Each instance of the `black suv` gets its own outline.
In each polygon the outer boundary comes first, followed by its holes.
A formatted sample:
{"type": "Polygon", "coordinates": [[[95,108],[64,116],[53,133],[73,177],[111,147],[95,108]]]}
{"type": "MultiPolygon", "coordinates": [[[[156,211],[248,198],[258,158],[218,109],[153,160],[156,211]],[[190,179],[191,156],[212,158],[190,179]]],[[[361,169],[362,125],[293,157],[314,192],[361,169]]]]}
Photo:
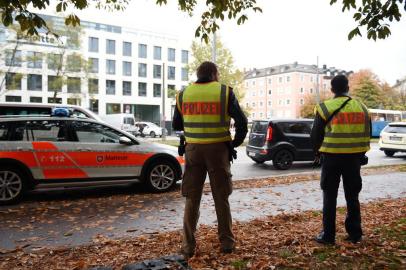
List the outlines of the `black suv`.
{"type": "Polygon", "coordinates": [[[313,120],[309,119],[281,119],[279,120],[257,120],[253,121],[251,130],[249,136],[249,141],[246,147],[246,153],[251,159],[257,163],[262,163],[272,159],[273,165],[276,169],[284,170],[289,169],[294,161],[312,161],[314,158],[314,153],[310,139],[310,136],[313,120]]]}

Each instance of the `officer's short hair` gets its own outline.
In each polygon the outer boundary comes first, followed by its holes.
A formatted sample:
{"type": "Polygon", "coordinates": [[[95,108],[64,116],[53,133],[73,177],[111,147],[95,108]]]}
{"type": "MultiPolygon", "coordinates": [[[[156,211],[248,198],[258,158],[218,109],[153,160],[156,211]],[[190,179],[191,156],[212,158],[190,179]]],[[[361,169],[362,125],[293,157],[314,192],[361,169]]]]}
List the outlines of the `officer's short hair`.
{"type": "Polygon", "coordinates": [[[331,81],[331,87],[333,92],[336,93],[344,93],[348,92],[349,88],[349,83],[348,78],[344,75],[336,75],[331,81]]]}
{"type": "Polygon", "coordinates": [[[208,61],[204,61],[197,69],[197,70],[196,74],[198,79],[206,78],[211,79],[215,78],[214,77],[218,72],[217,65],[212,62],[208,61]]]}

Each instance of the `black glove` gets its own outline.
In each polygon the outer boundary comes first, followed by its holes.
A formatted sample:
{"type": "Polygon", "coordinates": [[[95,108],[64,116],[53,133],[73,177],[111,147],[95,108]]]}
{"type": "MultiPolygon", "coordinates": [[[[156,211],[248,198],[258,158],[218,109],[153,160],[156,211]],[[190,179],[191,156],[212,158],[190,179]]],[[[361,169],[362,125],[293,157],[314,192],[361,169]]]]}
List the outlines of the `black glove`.
{"type": "Polygon", "coordinates": [[[180,142],[178,148],[178,152],[179,156],[183,156],[185,152],[185,139],[184,135],[180,135],[180,142]]]}
{"type": "Polygon", "coordinates": [[[321,166],[321,156],[319,152],[315,154],[315,156],[314,160],[312,164],[313,169],[314,169],[321,166]]]}
{"type": "Polygon", "coordinates": [[[231,141],[228,145],[229,151],[229,161],[232,162],[233,162],[234,159],[237,159],[237,152],[232,145],[231,141]]]}

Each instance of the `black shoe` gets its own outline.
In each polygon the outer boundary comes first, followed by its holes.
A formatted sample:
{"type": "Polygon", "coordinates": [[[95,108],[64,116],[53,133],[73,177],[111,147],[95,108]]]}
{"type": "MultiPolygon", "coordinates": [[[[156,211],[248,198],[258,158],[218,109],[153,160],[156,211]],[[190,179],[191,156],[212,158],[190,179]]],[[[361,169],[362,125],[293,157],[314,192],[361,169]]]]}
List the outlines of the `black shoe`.
{"type": "Polygon", "coordinates": [[[233,248],[221,248],[221,252],[225,254],[230,254],[234,252],[235,250],[234,246],[233,248]]]}
{"type": "Polygon", "coordinates": [[[328,245],[335,245],[335,239],[331,238],[329,238],[325,237],[325,235],[323,231],[321,234],[320,232],[320,234],[316,236],[314,240],[319,243],[321,244],[328,245]]]}
{"type": "Polygon", "coordinates": [[[349,236],[347,236],[344,240],[348,242],[350,242],[354,244],[361,242],[362,238],[362,236],[355,237],[349,236]]]}
{"type": "Polygon", "coordinates": [[[184,259],[187,260],[194,256],[194,252],[187,252],[182,249],[181,250],[180,248],[179,253],[183,255],[184,259]]]}

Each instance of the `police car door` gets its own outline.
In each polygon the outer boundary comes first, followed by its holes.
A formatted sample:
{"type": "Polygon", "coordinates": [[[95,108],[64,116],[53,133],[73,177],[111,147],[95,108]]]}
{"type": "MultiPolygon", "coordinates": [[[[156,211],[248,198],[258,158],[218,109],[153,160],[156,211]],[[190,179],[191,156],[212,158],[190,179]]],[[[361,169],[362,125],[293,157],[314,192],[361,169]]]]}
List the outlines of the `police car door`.
{"type": "Polygon", "coordinates": [[[139,146],[135,144],[133,145],[128,145],[120,143],[120,137],[126,136],[124,134],[100,123],[92,122],[84,120],[72,120],[70,123],[70,130],[75,141],[77,141],[75,150],[70,155],[86,174],[91,178],[135,178],[140,176],[143,163],[145,160],[145,155],[139,152],[139,146]]]}

